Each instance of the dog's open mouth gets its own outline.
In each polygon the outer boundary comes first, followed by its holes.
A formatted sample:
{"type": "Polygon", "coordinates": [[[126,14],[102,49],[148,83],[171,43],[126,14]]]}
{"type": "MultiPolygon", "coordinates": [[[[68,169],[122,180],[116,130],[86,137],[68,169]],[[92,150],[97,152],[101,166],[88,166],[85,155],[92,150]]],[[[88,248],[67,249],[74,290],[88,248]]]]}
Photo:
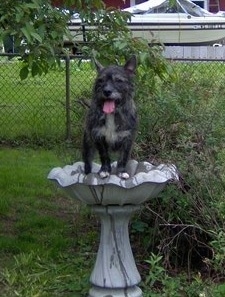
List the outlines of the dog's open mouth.
{"type": "Polygon", "coordinates": [[[115,101],[113,100],[106,100],[104,103],[103,108],[103,112],[107,114],[113,113],[115,110],[115,101]]]}

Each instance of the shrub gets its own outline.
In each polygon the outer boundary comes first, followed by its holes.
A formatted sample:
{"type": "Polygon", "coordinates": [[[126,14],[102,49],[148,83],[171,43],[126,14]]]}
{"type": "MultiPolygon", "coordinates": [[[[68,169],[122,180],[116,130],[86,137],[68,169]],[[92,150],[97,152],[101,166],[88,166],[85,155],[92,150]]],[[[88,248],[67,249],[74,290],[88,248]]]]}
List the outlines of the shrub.
{"type": "Polygon", "coordinates": [[[200,76],[208,67],[216,67],[211,64],[179,64],[172,63],[174,73],[169,80],[159,81],[153,90],[151,85],[148,91],[145,83],[145,95],[137,90],[140,118],[140,124],[139,133],[135,149],[134,156],[156,164],[169,162],[176,164],[180,173],[180,180],[178,184],[169,187],[157,198],[147,204],[141,216],[135,223],[139,220],[148,225],[140,234],[141,248],[145,247],[144,254],[148,255],[151,251],[159,253],[164,256],[164,267],[170,270],[177,270],[183,267],[188,273],[190,280],[192,272],[196,269],[202,272],[206,277],[224,275],[224,255],[225,245],[221,231],[224,227],[224,205],[222,197],[224,196],[224,147],[223,140],[225,136],[222,124],[225,112],[224,100],[216,91],[220,86],[220,94],[224,94],[225,88],[215,79],[206,75],[200,76]]]}

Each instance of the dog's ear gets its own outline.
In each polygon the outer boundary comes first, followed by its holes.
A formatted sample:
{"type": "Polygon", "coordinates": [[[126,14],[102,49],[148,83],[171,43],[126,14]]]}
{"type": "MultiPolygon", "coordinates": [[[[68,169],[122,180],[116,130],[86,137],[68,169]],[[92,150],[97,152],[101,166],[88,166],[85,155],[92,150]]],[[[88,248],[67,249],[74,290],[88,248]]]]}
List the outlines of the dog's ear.
{"type": "Polygon", "coordinates": [[[124,66],[124,69],[130,73],[133,74],[135,72],[137,65],[137,59],[135,55],[132,55],[130,59],[128,60],[127,61],[124,66]]]}
{"type": "Polygon", "coordinates": [[[94,56],[93,59],[93,60],[96,68],[99,73],[104,67],[103,65],[102,67],[102,65],[99,61],[98,62],[94,56]]]}

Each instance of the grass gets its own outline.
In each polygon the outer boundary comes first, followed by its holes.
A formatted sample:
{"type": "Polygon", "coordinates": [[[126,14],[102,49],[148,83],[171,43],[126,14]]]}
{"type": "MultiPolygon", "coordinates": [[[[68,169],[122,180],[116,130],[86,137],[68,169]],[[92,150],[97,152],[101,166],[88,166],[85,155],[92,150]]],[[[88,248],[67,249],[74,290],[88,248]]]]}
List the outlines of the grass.
{"type": "Polygon", "coordinates": [[[0,219],[0,285],[1,297],[22,296],[22,297],[45,296],[82,296],[82,292],[88,291],[88,280],[94,257],[91,248],[95,248],[96,231],[91,222],[91,229],[87,227],[85,236],[83,236],[82,226],[86,210],[66,196],[47,179],[47,175],[52,167],[61,165],[61,161],[53,151],[25,149],[13,149],[2,148],[0,152],[1,171],[0,176],[1,183],[0,196],[0,219]]]}
{"type": "MultiPolygon", "coordinates": [[[[1,297],[13,297],[17,296],[24,297],[49,297],[58,296],[85,297],[90,287],[89,278],[94,264],[99,238],[99,226],[97,221],[86,207],[79,204],[68,197],[51,182],[47,180],[47,174],[53,167],[65,165],[57,150],[52,150],[20,148],[21,149],[0,148],[0,161],[1,165],[0,178],[1,182],[0,195],[0,283],[1,297]]],[[[148,239],[141,229],[136,233],[133,226],[132,233],[132,244],[135,248],[134,256],[138,259],[139,268],[147,267],[147,271],[141,273],[145,281],[141,284],[144,291],[144,297],[160,296],[171,297],[191,296],[222,297],[225,286],[221,285],[214,289],[214,284],[205,282],[198,273],[193,271],[193,281],[189,284],[184,274],[174,277],[166,275],[165,270],[160,264],[162,257],[151,256],[146,263],[146,252],[141,255],[143,247],[141,240],[138,244],[135,234],[139,238],[148,239]],[[165,291],[153,294],[153,286],[161,281],[165,291]],[[212,290],[219,293],[213,295],[212,290]]]]}

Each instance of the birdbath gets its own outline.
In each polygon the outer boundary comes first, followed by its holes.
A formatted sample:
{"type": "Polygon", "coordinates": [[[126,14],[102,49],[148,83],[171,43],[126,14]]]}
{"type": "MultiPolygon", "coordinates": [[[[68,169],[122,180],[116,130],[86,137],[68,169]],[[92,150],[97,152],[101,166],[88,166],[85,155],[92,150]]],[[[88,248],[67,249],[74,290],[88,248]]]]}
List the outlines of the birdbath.
{"type": "Polygon", "coordinates": [[[142,292],[138,285],[142,280],[136,266],[130,244],[128,226],[131,216],[140,209],[141,205],[148,200],[155,198],[164,188],[168,182],[178,178],[177,171],[175,166],[162,164],[157,167],[147,162],[138,162],[134,160],[130,160],[127,165],[127,171],[131,177],[127,180],[119,178],[116,174],[116,162],[112,163],[112,174],[105,179],[101,179],[98,174],[101,165],[93,163],[92,173],[85,175],[83,162],[78,162],[72,165],[68,165],[62,168],[58,167],[52,169],[47,178],[54,181],[62,188],[73,198],[83,202],[91,206],[94,213],[101,218],[101,233],[99,246],[95,265],[90,277],[90,282],[92,286],[89,291],[89,297],[143,297],[142,292]]]}

